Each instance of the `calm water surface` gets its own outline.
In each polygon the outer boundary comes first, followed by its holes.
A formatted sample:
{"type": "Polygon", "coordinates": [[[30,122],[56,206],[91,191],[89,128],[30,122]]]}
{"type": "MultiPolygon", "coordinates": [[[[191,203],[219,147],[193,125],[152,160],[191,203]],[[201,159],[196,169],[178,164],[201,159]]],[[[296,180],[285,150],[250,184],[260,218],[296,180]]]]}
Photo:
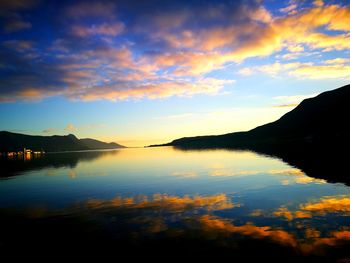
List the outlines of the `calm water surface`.
{"type": "Polygon", "coordinates": [[[42,158],[27,160],[8,160],[1,163],[3,167],[0,182],[0,207],[1,223],[0,250],[4,251],[15,247],[39,244],[61,240],[76,242],[75,246],[86,242],[112,245],[121,244],[125,247],[159,246],[168,243],[199,250],[205,248],[223,248],[227,251],[249,251],[252,247],[262,253],[267,251],[297,256],[330,258],[343,261],[350,257],[346,248],[350,243],[350,188],[343,184],[330,184],[324,180],[309,177],[300,170],[274,158],[247,151],[214,150],[196,151],[183,151],[164,146],[164,148],[126,149],[107,151],[47,154],[42,158]]]}

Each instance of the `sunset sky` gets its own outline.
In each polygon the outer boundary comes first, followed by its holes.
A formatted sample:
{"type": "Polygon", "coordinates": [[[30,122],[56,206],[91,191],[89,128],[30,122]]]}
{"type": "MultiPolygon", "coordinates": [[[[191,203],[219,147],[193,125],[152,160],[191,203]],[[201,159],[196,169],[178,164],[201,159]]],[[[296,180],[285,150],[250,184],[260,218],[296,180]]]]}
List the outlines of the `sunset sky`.
{"type": "Polygon", "coordinates": [[[305,98],[314,96],[324,91],[334,89],[350,82],[350,1],[257,0],[235,1],[130,1],[82,1],[0,0],[0,130],[36,135],[73,134],[80,138],[90,137],[110,142],[114,141],[127,146],[139,146],[168,142],[179,137],[210,134],[219,134],[250,129],[254,127],[277,119],[305,98]]]}

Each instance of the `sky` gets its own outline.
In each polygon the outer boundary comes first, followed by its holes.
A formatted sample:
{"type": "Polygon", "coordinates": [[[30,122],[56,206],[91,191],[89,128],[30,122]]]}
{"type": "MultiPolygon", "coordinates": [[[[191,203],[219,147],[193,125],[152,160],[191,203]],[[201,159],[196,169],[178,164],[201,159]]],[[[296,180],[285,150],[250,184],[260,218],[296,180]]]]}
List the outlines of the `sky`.
{"type": "Polygon", "coordinates": [[[116,1],[84,1],[0,0],[0,130],[36,135],[73,134],[80,138],[90,137],[109,142],[113,141],[128,146],[140,146],[167,142],[181,137],[198,135],[219,134],[247,130],[277,119],[292,109],[304,99],[350,83],[350,1],[257,0],[233,1],[175,1],[159,0],[137,1],[126,0],[116,1]]]}

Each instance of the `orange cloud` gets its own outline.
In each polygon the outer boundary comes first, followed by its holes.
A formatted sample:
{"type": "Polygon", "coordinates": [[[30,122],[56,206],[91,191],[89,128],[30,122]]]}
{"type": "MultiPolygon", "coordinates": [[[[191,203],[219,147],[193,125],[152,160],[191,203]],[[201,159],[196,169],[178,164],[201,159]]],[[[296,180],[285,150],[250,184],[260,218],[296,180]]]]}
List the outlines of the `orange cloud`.
{"type": "MultiPolygon", "coordinates": [[[[202,29],[195,29],[186,28],[178,33],[174,33],[169,31],[170,26],[164,28],[159,32],[154,33],[158,39],[162,39],[175,48],[193,48],[197,51],[208,52],[223,47],[236,45],[240,40],[242,32],[247,36],[256,33],[260,26],[255,22],[264,23],[270,23],[272,20],[272,15],[262,5],[256,8],[252,8],[248,6],[242,5],[240,8],[241,15],[251,22],[242,25],[241,23],[237,24],[233,23],[231,25],[223,26],[215,26],[202,29]],[[243,26],[244,30],[241,30],[243,26]]],[[[219,6],[217,9],[214,8],[207,10],[209,18],[213,19],[221,15],[222,11],[219,6]]],[[[188,15],[186,16],[180,16],[176,19],[182,22],[177,25],[183,25],[188,18],[188,15]]]]}
{"type": "Polygon", "coordinates": [[[273,20],[271,24],[260,30],[258,34],[255,34],[250,41],[242,43],[242,46],[231,52],[237,58],[243,60],[249,57],[258,56],[266,56],[280,50],[285,46],[294,53],[296,50],[290,47],[298,46],[298,52],[301,52],[303,48],[299,45],[306,44],[309,48],[316,49],[337,50],[350,49],[349,42],[349,36],[346,34],[337,34],[329,35],[315,32],[321,27],[324,26],[331,30],[335,30],[350,31],[350,24],[349,19],[350,15],[350,11],[349,7],[345,7],[338,5],[320,6],[305,9],[300,13],[287,15],[273,20]]]}
{"type": "MultiPolygon", "coordinates": [[[[253,238],[268,238],[275,242],[293,247],[303,254],[315,254],[319,255],[325,252],[326,247],[334,247],[350,241],[350,232],[346,227],[342,227],[338,230],[332,231],[322,235],[323,232],[314,227],[299,225],[299,229],[305,227],[304,236],[299,238],[298,238],[288,231],[282,230],[275,230],[268,226],[255,226],[249,223],[241,226],[236,226],[229,220],[215,217],[208,215],[206,215],[201,218],[204,230],[221,231],[240,234],[249,236],[253,238]]],[[[290,221],[294,219],[306,219],[315,216],[325,216],[329,213],[339,213],[346,216],[349,216],[350,199],[344,196],[321,197],[321,200],[300,205],[300,210],[292,211],[283,206],[277,209],[272,216],[283,217],[290,221]]],[[[264,212],[261,210],[254,210],[251,214],[251,216],[263,216],[264,212]]]]}
{"type": "MultiPolygon", "coordinates": [[[[235,224],[232,219],[213,216],[210,212],[239,207],[241,204],[234,203],[226,194],[220,194],[205,196],[201,195],[191,196],[175,196],[164,194],[155,194],[151,196],[121,197],[105,200],[91,199],[83,203],[83,207],[77,207],[81,204],[69,208],[68,212],[73,214],[78,209],[102,209],[102,213],[112,210],[114,215],[118,215],[118,211],[112,209],[121,209],[124,215],[117,224],[123,225],[125,219],[128,223],[133,222],[136,226],[130,234],[144,233],[149,234],[163,232],[167,235],[174,234],[171,224],[167,225],[169,219],[173,222],[182,222],[186,225],[175,235],[179,236],[187,234],[186,229],[198,231],[200,237],[208,237],[215,242],[224,240],[225,246],[236,245],[237,240],[236,235],[257,240],[268,241],[291,248],[299,255],[328,255],[327,250],[334,247],[348,245],[350,241],[350,232],[348,227],[339,227],[335,230],[330,230],[323,231],[324,225],[306,220],[306,224],[301,223],[293,225],[293,222],[289,222],[288,226],[282,225],[278,226],[258,225],[248,222],[241,224],[235,224]],[[142,216],[134,211],[138,209],[148,209],[155,212],[142,216]],[[168,212],[172,215],[163,215],[159,212],[168,212]],[[188,211],[193,212],[192,216],[188,213],[182,213],[188,211]],[[321,229],[316,228],[321,225],[321,229]],[[141,228],[140,232],[136,231],[141,228]]],[[[348,214],[350,201],[348,197],[341,196],[325,197],[318,201],[305,204],[301,206],[306,211],[290,211],[284,207],[280,207],[273,216],[284,217],[291,221],[295,218],[303,219],[311,217],[316,212],[320,216],[319,211],[324,211],[332,213],[336,211],[344,211],[348,214]]],[[[29,217],[38,218],[50,216],[65,215],[68,210],[50,210],[45,207],[38,207],[25,211],[29,217]]],[[[251,216],[264,216],[264,211],[259,209],[252,211],[251,216]]],[[[73,172],[71,176],[77,176],[73,172]]],[[[223,243],[215,243],[221,245],[223,243]]]]}
{"type": "Polygon", "coordinates": [[[293,247],[297,247],[298,243],[295,237],[291,234],[286,231],[282,230],[274,230],[268,226],[263,226],[259,227],[249,223],[244,225],[238,226],[233,225],[229,220],[219,218],[208,215],[204,215],[198,220],[202,225],[203,230],[210,231],[234,233],[242,235],[248,236],[255,239],[260,239],[267,238],[271,240],[280,244],[289,246],[293,247]]]}
{"type": "Polygon", "coordinates": [[[78,129],[71,123],[70,123],[66,126],[65,130],[71,132],[75,131],[78,129]]]}
{"type": "Polygon", "coordinates": [[[68,71],[65,75],[62,80],[67,83],[70,84],[75,85],[73,84],[81,83],[81,81],[86,80],[92,81],[95,77],[95,71],[93,70],[78,70],[76,71],[68,71]]]}
{"type": "Polygon", "coordinates": [[[154,63],[158,68],[166,68],[175,67],[172,73],[176,76],[188,76],[199,75],[218,69],[226,62],[230,61],[230,58],[224,55],[219,52],[182,52],[160,54],[150,58],[150,63],[154,63]]]}
{"type": "Polygon", "coordinates": [[[32,88],[27,88],[29,89],[26,89],[18,93],[18,96],[23,97],[31,98],[35,100],[36,99],[38,99],[42,97],[42,95],[40,91],[41,90],[37,90],[32,88]]]}
{"type": "Polygon", "coordinates": [[[338,50],[350,49],[350,45],[349,42],[350,38],[348,34],[333,35],[329,35],[318,33],[311,33],[313,34],[309,34],[304,38],[303,43],[308,44],[310,48],[317,49],[324,49],[325,51],[338,50]]]}
{"type": "Polygon", "coordinates": [[[40,87],[33,87],[27,86],[29,87],[25,87],[21,90],[15,92],[11,94],[1,95],[0,98],[0,102],[13,102],[19,100],[38,101],[44,98],[52,96],[55,96],[62,93],[59,92],[54,90],[54,88],[55,87],[47,87],[53,89],[52,91],[45,91],[44,93],[40,87]]]}
{"type": "Polygon", "coordinates": [[[333,197],[325,197],[320,200],[321,201],[315,202],[311,202],[304,204],[300,206],[301,210],[307,211],[317,215],[325,215],[328,213],[340,213],[346,215],[350,215],[350,198],[341,196],[337,196],[333,197]]]}
{"type": "Polygon", "coordinates": [[[291,211],[289,210],[285,207],[280,207],[274,212],[273,213],[274,216],[279,217],[283,217],[290,221],[296,218],[311,218],[312,216],[312,214],[306,211],[291,211]]]}
{"type": "Polygon", "coordinates": [[[305,236],[307,239],[318,238],[320,237],[321,233],[321,232],[315,229],[309,228],[308,227],[305,231],[305,236]]]}
{"type": "Polygon", "coordinates": [[[350,215],[350,198],[342,196],[332,196],[330,197],[326,197],[322,198],[318,201],[305,203],[299,205],[299,209],[293,211],[283,206],[279,208],[273,212],[273,216],[279,217],[283,217],[290,221],[299,218],[310,218],[314,216],[326,216],[327,214],[334,213],[347,216],[350,215]]]}
{"type": "Polygon", "coordinates": [[[179,212],[191,209],[191,210],[200,208],[209,211],[214,211],[228,209],[239,206],[239,205],[232,202],[225,194],[221,194],[209,196],[203,196],[197,195],[192,197],[188,196],[178,197],[180,196],[172,196],[164,194],[155,194],[151,197],[143,196],[136,198],[131,197],[129,198],[125,198],[117,197],[111,200],[101,200],[91,199],[86,202],[87,207],[95,209],[106,207],[126,207],[132,209],[161,209],[163,210],[179,212]]]}
{"type": "Polygon", "coordinates": [[[319,233],[317,230],[313,230],[315,231],[310,233],[306,232],[306,235],[311,234],[311,238],[313,239],[313,242],[309,243],[303,243],[301,246],[301,251],[306,254],[321,254],[321,255],[325,253],[325,248],[330,247],[335,247],[339,245],[346,244],[345,242],[349,242],[350,240],[350,231],[346,230],[334,231],[330,233],[328,237],[318,237],[319,233]]]}
{"type": "Polygon", "coordinates": [[[288,209],[284,207],[280,207],[278,210],[273,213],[274,216],[279,217],[284,217],[288,220],[292,220],[294,217],[292,213],[288,209]]]}

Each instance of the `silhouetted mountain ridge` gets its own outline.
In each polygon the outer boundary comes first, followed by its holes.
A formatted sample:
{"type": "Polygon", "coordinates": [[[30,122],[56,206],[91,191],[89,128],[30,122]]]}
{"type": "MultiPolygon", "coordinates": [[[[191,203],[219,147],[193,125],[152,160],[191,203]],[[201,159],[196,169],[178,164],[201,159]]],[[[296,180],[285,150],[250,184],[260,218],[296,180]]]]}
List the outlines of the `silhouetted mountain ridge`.
{"type": "Polygon", "coordinates": [[[80,139],[80,143],[81,142],[86,146],[92,149],[104,149],[119,148],[123,148],[125,147],[121,145],[114,142],[108,143],[102,142],[94,139],[88,138],[82,138],[84,139],[80,139]]]}
{"type": "Polygon", "coordinates": [[[34,150],[43,150],[47,152],[70,151],[88,150],[103,149],[109,149],[122,148],[125,147],[116,143],[107,143],[100,141],[92,139],[78,139],[75,135],[71,134],[62,136],[58,135],[48,136],[42,136],[28,135],[4,131],[0,131],[0,151],[16,151],[23,150],[23,148],[28,148],[34,150]]]}
{"type": "Polygon", "coordinates": [[[333,144],[349,144],[349,130],[347,121],[348,117],[350,97],[350,85],[349,85],[330,91],[324,92],[313,98],[306,99],[299,104],[296,108],[284,115],[277,121],[260,126],[246,132],[238,132],[221,135],[210,136],[187,137],[178,139],[166,144],[152,146],[165,146],[169,145],[181,147],[198,148],[214,148],[227,147],[242,148],[277,147],[279,148],[287,146],[304,144],[311,145],[317,145],[321,144],[329,146],[333,144]]]}

